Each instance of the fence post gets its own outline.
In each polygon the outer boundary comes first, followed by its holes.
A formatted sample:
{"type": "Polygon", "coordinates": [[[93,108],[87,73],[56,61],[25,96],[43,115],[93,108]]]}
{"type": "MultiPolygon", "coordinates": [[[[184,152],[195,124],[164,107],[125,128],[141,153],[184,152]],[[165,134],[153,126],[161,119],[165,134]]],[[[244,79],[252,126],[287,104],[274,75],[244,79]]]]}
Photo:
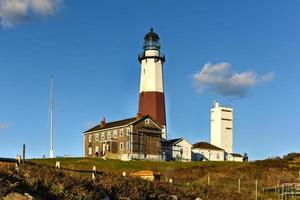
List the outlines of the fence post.
{"type": "Polygon", "coordinates": [[[60,161],[56,161],[55,168],[60,169],[60,161]]]}
{"type": "Polygon", "coordinates": [[[208,185],[210,185],[210,174],[208,174],[208,185]]]}
{"type": "Polygon", "coordinates": [[[256,190],[255,195],[255,199],[258,200],[258,179],[256,179],[255,184],[255,192],[256,190]]]}
{"type": "Polygon", "coordinates": [[[96,170],[96,166],[93,166],[92,173],[92,180],[95,180],[96,170]]]}
{"type": "Polygon", "coordinates": [[[240,194],[240,177],[238,180],[238,191],[240,194]]]}
{"type": "Polygon", "coordinates": [[[16,155],[17,163],[20,164],[21,162],[21,155],[16,154],[18,155],[16,155]]]}
{"type": "Polygon", "coordinates": [[[281,199],[283,200],[284,198],[284,185],[282,183],[281,196],[282,196],[281,199]]]}
{"type": "Polygon", "coordinates": [[[20,171],[19,167],[19,163],[17,161],[15,164],[15,170],[18,175],[20,171]]]}

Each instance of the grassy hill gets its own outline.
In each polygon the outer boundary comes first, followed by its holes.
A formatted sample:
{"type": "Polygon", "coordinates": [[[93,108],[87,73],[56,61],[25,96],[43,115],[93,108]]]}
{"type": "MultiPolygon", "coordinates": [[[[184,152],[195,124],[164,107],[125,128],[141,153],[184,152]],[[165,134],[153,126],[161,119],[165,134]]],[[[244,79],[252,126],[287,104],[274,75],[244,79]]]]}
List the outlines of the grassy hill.
{"type": "MultiPolygon", "coordinates": [[[[277,184],[285,183],[300,182],[299,176],[300,166],[300,158],[299,154],[291,154],[280,159],[278,158],[246,163],[224,162],[191,162],[187,163],[173,162],[131,161],[106,160],[90,158],[70,158],[48,159],[34,159],[30,160],[31,164],[23,164],[20,169],[19,180],[25,188],[31,193],[46,199],[49,197],[56,197],[53,199],[100,199],[105,195],[111,197],[111,199],[170,199],[170,195],[175,195],[180,199],[194,199],[198,197],[211,200],[226,199],[234,200],[241,199],[255,199],[255,181],[258,180],[258,195],[259,199],[279,199],[275,194],[263,194],[263,188],[273,186],[277,184]],[[132,172],[146,169],[154,170],[162,174],[161,181],[157,182],[151,182],[129,176],[123,177],[121,171],[132,172]],[[93,165],[97,166],[97,171],[103,172],[103,175],[97,177],[95,181],[91,180],[91,174],[74,172],[67,170],[59,170],[53,168],[56,161],[60,161],[62,168],[81,170],[91,170],[93,165]],[[239,178],[241,185],[241,191],[238,193],[238,182],[239,178]],[[166,182],[170,179],[173,179],[173,184],[166,182]],[[208,184],[208,176],[210,179],[210,184],[208,184]]],[[[0,167],[0,179],[9,179],[15,173],[13,168],[5,167],[0,167]]]]}
{"type": "Polygon", "coordinates": [[[146,161],[131,161],[109,160],[105,160],[97,158],[57,158],[53,159],[33,159],[28,161],[39,164],[44,164],[50,166],[55,167],[56,161],[59,161],[62,168],[74,169],[83,170],[92,170],[92,167],[95,166],[97,167],[97,171],[112,172],[112,171],[117,172],[122,172],[124,171],[129,172],[133,172],[147,169],[157,171],[164,171],[170,169],[187,169],[200,167],[210,169],[208,168],[223,167],[243,167],[251,164],[249,163],[225,162],[168,162],[146,161]]]}

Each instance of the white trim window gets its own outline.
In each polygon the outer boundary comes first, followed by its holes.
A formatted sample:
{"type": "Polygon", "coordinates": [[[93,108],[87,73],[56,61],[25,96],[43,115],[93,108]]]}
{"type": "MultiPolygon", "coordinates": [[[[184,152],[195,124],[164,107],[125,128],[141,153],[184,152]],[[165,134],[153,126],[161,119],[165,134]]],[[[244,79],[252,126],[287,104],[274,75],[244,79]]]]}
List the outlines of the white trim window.
{"type": "Polygon", "coordinates": [[[89,147],[88,150],[88,155],[92,155],[92,147],[89,147]]]}
{"type": "Polygon", "coordinates": [[[120,129],[120,138],[123,138],[123,129],[120,129]]]}
{"type": "Polygon", "coordinates": [[[130,133],[130,128],[129,126],[126,130],[126,133],[128,137],[130,133]]]}
{"type": "Polygon", "coordinates": [[[127,149],[130,149],[130,141],[127,141],[126,144],[127,149]]]}
{"type": "Polygon", "coordinates": [[[99,146],[95,146],[95,152],[98,152],[99,154],[99,146]]]}
{"type": "Polygon", "coordinates": [[[111,132],[109,131],[107,131],[107,139],[111,139],[111,132]]]}
{"type": "Polygon", "coordinates": [[[95,141],[99,141],[99,134],[97,132],[95,135],[95,141]]]}
{"type": "Polygon", "coordinates": [[[91,133],[89,136],[89,142],[92,142],[93,140],[93,135],[91,133]]]}
{"type": "Polygon", "coordinates": [[[101,132],[101,140],[105,140],[105,132],[101,132]]]}
{"type": "Polygon", "coordinates": [[[123,150],[123,142],[120,142],[120,150],[123,150]]]}
{"type": "Polygon", "coordinates": [[[113,130],[113,138],[117,138],[117,130],[113,130]]]}

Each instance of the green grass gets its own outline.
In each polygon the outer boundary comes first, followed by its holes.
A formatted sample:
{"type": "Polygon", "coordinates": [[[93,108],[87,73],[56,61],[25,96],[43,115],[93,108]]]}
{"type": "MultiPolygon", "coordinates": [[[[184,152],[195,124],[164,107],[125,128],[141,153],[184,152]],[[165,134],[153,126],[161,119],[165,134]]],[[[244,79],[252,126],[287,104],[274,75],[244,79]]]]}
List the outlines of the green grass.
{"type": "Polygon", "coordinates": [[[97,158],[57,158],[53,159],[32,159],[28,161],[40,164],[44,164],[50,166],[55,166],[56,161],[60,161],[60,164],[62,168],[74,169],[79,170],[92,170],[92,167],[95,166],[97,167],[97,171],[120,171],[133,172],[141,170],[146,170],[163,171],[169,169],[185,169],[201,167],[210,168],[214,168],[218,167],[218,168],[234,166],[244,166],[250,164],[248,163],[226,162],[167,162],[145,161],[129,161],[111,160],[109,159],[105,160],[97,158]]]}

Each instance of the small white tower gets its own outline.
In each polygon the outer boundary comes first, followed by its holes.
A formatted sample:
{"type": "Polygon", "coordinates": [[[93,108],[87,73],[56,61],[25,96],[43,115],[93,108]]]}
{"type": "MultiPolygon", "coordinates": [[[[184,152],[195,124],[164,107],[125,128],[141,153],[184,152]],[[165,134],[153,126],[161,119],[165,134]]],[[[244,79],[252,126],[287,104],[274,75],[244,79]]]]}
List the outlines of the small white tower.
{"type": "Polygon", "coordinates": [[[230,107],[221,106],[217,101],[213,101],[213,106],[211,110],[211,144],[212,144],[219,147],[223,149],[228,153],[232,153],[233,151],[233,109],[230,107]]]}

